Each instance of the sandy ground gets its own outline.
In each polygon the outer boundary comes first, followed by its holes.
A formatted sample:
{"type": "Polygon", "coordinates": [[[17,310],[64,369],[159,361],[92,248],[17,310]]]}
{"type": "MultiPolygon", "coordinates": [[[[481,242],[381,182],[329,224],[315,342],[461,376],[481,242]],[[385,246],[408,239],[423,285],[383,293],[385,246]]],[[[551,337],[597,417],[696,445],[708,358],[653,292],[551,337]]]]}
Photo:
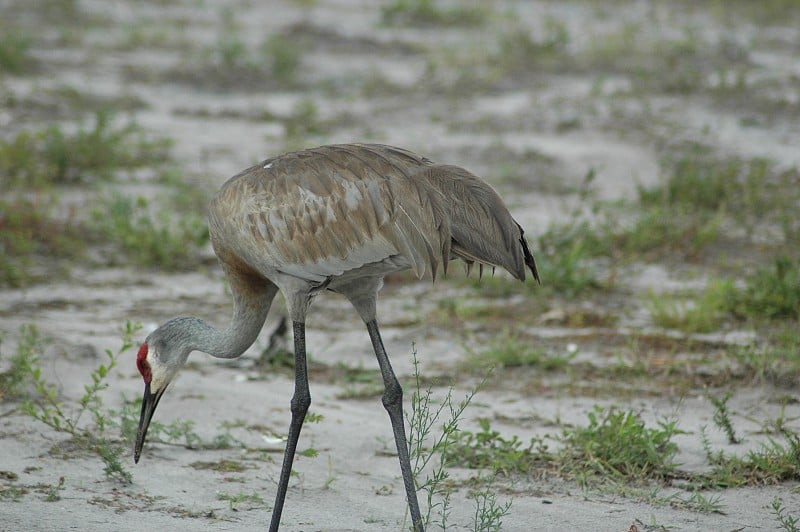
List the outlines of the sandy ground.
{"type": "MultiPolygon", "coordinates": [[[[267,36],[302,23],[306,41],[296,87],[204,84],[202,71],[196,80],[175,81],[184,50],[115,46],[133,23],[157,27],[181,20],[181,36],[196,47],[215,45],[221,7],[194,2],[79,2],[81,10],[107,17],[111,26],[92,27],[82,44],[60,42],[55,29],[41,28],[52,46],[34,50],[46,68],[38,75],[5,80],[19,94],[68,84],[104,97],[128,93],[147,103],[134,116],[146,128],[175,140],[174,155],[210,191],[242,168],[284,149],[284,126],[252,117],[265,111],[283,117],[307,97],[316,103],[319,118],[334,125],[311,137],[307,144],[362,140],[399,144],[444,162],[463,165],[491,180],[534,240],[550,222],[566,217],[571,196],[547,193],[547,183],[576,186],[591,168],[600,198],[631,197],[638,184],[660,180],[656,132],[675,141],[702,137],[727,152],[768,157],[786,166],[800,164],[798,121],[780,115],[746,126],[739,109],[719,109],[700,98],[655,94],[652,98],[612,98],[615,88],[628,82],[601,69],[529,72],[498,80],[491,89],[472,92],[444,82],[454,75],[442,66],[435,76],[430,69],[431,49],[481,50],[481,43],[493,42],[509,15],[478,29],[381,26],[378,3],[355,0],[268,3],[224,1],[237,21],[242,40],[254,47],[267,36]],[[522,167],[516,180],[502,180],[487,147],[503,146],[509,160],[522,167]],[[533,161],[525,153],[541,153],[548,162],[533,161]]],[[[241,361],[219,362],[199,353],[166,395],[156,415],[158,421],[190,419],[203,440],[223,432],[222,422],[235,422],[231,432],[248,449],[196,450],[179,445],[148,444],[139,465],[124,457],[133,474],[133,484],[121,485],[106,479],[96,456],[70,454],[68,459],[50,451],[66,439],[4,403],[0,412],[0,471],[18,476],[4,485],[25,486],[30,491],[18,501],[0,500],[0,530],[258,530],[266,528],[281,459],[281,437],[289,423],[290,374],[280,371],[264,376],[252,368],[282,310],[277,303],[260,338],[241,361]],[[239,473],[197,468],[196,463],[238,459],[246,468],[239,473]],[[44,489],[65,478],[59,501],[47,502],[44,489]],[[234,504],[223,498],[237,495],[257,496],[234,504]]],[[[196,271],[170,275],[123,266],[114,270],[75,265],[68,280],[0,292],[0,327],[4,353],[13,352],[21,324],[34,323],[52,341],[43,356],[43,369],[67,399],[76,399],[105,349],[118,350],[120,325],[128,320],[145,324],[136,340],[173,315],[191,312],[222,326],[231,311],[221,272],[212,262],[196,271]]],[[[316,458],[298,457],[283,516],[283,530],[398,530],[403,528],[405,501],[389,423],[378,398],[342,400],[343,383],[311,379],[312,412],[323,415],[322,422],[305,425],[300,449],[316,448],[316,458]]],[[[503,521],[503,530],[768,530],[777,528],[769,505],[776,496],[794,515],[800,512],[800,497],[792,485],[725,490],[705,495],[720,498],[722,513],[704,513],[539,478],[512,478],[501,483],[501,496],[514,499],[510,514],[503,521]]],[[[588,2],[496,2],[497,13],[509,13],[518,25],[541,36],[546,21],[555,18],[566,26],[570,50],[581,51],[593,36],[616,33],[628,22],[645,26],[653,35],[680,36],[686,27],[700,28],[700,39],[716,40],[720,33],[742,43],[764,44],[750,55],[757,76],[796,80],[800,33],[796,27],[771,26],[771,39],[759,39],[760,25],[750,22],[723,23],[706,12],[670,10],[665,2],[610,2],[601,9],[588,2]]],[[[702,468],[705,462],[699,427],[712,425],[713,408],[702,391],[677,396],[583,397],[556,386],[533,394],[494,388],[480,393],[463,427],[475,429],[477,417],[498,420],[492,426],[525,439],[556,430],[548,422],[583,424],[594,405],[618,405],[639,411],[648,422],[672,417],[686,433],[676,437],[683,468],[702,468]]],[[[425,323],[451,287],[431,290],[429,281],[387,286],[380,307],[387,347],[409,398],[412,344],[416,344],[423,373],[446,374],[464,358],[474,325],[445,330],[425,323]]],[[[308,324],[308,347],[314,361],[370,368],[374,363],[366,331],[344,300],[329,294],[316,301],[308,324]]],[[[787,391],[761,387],[743,388],[730,402],[745,443],[734,448],[717,429],[708,431],[714,448],[742,454],[764,442],[757,420],[777,417],[781,405],[773,399],[787,391]]],[[[132,350],[125,354],[104,395],[107,407],[114,408],[142,393],[132,350]]],[[[683,285],[666,267],[652,265],[631,271],[630,286],[636,292],[683,285]]],[[[451,521],[454,529],[469,528],[474,507],[464,487],[455,491],[451,521]]],[[[536,330],[542,339],[574,338],[576,332],[543,325],[536,330]]],[[[622,316],[621,327],[641,327],[641,312],[622,316]]],[[[784,413],[790,421],[800,416],[800,406],[791,402],[784,413]]],[[[467,379],[457,383],[456,396],[475,384],[467,379]]],[[[132,189],[146,193],[148,185],[135,181],[132,189]]],[[[468,478],[470,471],[453,471],[455,478],[468,478]]]]}

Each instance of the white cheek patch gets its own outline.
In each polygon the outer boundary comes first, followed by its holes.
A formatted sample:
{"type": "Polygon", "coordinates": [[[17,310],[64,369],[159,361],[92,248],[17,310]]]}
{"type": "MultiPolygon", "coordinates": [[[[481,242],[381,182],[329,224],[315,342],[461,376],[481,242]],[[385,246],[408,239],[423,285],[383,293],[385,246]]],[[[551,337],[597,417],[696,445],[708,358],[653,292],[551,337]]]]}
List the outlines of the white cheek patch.
{"type": "Polygon", "coordinates": [[[149,355],[148,353],[147,360],[151,369],[151,375],[150,390],[151,394],[155,394],[161,391],[169,385],[175,373],[175,371],[170,370],[167,366],[160,363],[156,358],[149,355]]]}

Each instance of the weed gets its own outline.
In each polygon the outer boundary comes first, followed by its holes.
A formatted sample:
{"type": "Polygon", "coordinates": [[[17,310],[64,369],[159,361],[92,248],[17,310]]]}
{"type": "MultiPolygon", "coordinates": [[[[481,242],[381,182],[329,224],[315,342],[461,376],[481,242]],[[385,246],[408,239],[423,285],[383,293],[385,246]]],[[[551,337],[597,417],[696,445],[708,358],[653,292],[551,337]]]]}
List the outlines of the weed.
{"type": "Polygon", "coordinates": [[[0,501],[10,501],[17,502],[21,500],[23,496],[28,493],[28,489],[24,487],[12,486],[4,486],[0,485],[0,501]]]}
{"type": "Polygon", "coordinates": [[[40,131],[22,131],[9,141],[0,141],[0,172],[7,186],[43,187],[54,184],[66,184],[110,179],[121,169],[134,169],[167,161],[170,143],[163,139],[149,140],[142,129],[133,120],[120,127],[115,126],[112,113],[105,110],[96,112],[93,126],[87,128],[83,123],[75,133],[70,134],[59,126],[50,126],[40,131]]]}
{"type": "Polygon", "coordinates": [[[798,532],[799,528],[800,519],[788,513],[781,500],[776,496],[771,503],[772,512],[779,525],[779,527],[787,532],[798,532]]]}
{"type": "Polygon", "coordinates": [[[673,459],[678,450],[677,445],[671,440],[673,436],[681,433],[674,421],[658,421],[658,428],[647,428],[638,415],[630,411],[623,411],[613,407],[606,409],[596,406],[594,410],[588,413],[589,423],[587,427],[564,430],[560,439],[565,446],[560,457],[563,469],[573,474],[585,472],[622,479],[669,478],[675,470],[673,459]]]}
{"type": "Polygon", "coordinates": [[[498,431],[492,430],[488,419],[480,419],[478,422],[481,430],[477,432],[460,431],[452,445],[445,456],[447,464],[453,466],[490,470],[495,474],[500,473],[507,475],[518,473],[524,474],[530,472],[537,463],[541,462],[543,456],[547,456],[546,447],[541,440],[532,440],[526,444],[520,440],[517,436],[513,436],[509,439],[502,437],[498,431]]]}
{"type": "Polygon", "coordinates": [[[287,85],[292,83],[294,80],[301,62],[302,54],[302,49],[297,42],[294,42],[284,35],[276,34],[267,38],[261,46],[261,51],[270,66],[270,70],[274,78],[287,85]]]}
{"type": "Polygon", "coordinates": [[[307,146],[309,137],[316,136],[320,136],[328,130],[327,124],[320,120],[317,106],[312,99],[303,99],[295,104],[290,115],[283,120],[284,128],[284,150],[289,151],[299,149],[307,146]]]}
{"type": "Polygon", "coordinates": [[[3,26],[0,38],[0,73],[20,74],[28,71],[35,62],[29,54],[32,42],[32,38],[28,35],[19,31],[13,30],[3,26]]]}
{"type": "Polygon", "coordinates": [[[718,329],[723,319],[727,316],[730,299],[735,292],[735,287],[732,281],[724,280],[714,280],[708,286],[693,302],[693,305],[682,304],[674,297],[650,292],[646,305],[656,326],[680,330],[687,333],[706,333],[718,329]]]}
{"type": "Polygon", "coordinates": [[[476,352],[468,348],[467,366],[472,367],[484,368],[489,367],[507,368],[522,367],[538,367],[547,371],[562,370],[579,354],[577,350],[568,351],[564,354],[548,354],[544,349],[534,346],[526,339],[519,334],[505,329],[501,334],[491,339],[488,343],[488,348],[480,352],[476,352]]]}
{"type": "MultiPolygon", "coordinates": [[[[204,439],[194,430],[196,422],[189,420],[177,419],[165,424],[156,420],[151,421],[148,431],[148,442],[177,445],[192,449],[226,449],[245,446],[230,433],[231,425],[224,423],[220,426],[220,432],[216,434],[210,439],[204,439]]],[[[129,445],[133,443],[138,427],[139,413],[141,409],[141,398],[133,401],[126,401],[121,409],[109,411],[110,425],[119,429],[120,437],[129,445]]]]}
{"type": "Polygon", "coordinates": [[[240,473],[245,471],[248,469],[245,465],[238,461],[222,459],[216,462],[209,462],[197,461],[188,465],[195,469],[207,469],[224,473],[233,473],[231,472],[240,473]]]}
{"type": "Polygon", "coordinates": [[[41,369],[38,365],[38,357],[33,358],[29,367],[29,374],[36,393],[35,399],[26,399],[22,408],[26,414],[57,431],[69,434],[75,443],[99,456],[104,463],[104,471],[107,478],[130,484],[131,475],[122,465],[120,459],[123,449],[104,435],[106,427],[110,424],[107,412],[102,409],[101,392],[108,387],[106,379],[110,372],[116,365],[119,357],[133,345],[132,337],[141,326],[128,322],[123,332],[123,345],[116,353],[110,350],[106,350],[108,362],[97,367],[91,374],[91,383],[84,385],[85,392],[76,405],[71,408],[57,398],[57,388],[42,376],[41,369]],[[89,427],[81,423],[81,419],[87,412],[91,415],[93,424],[89,427]]]}
{"type": "Polygon", "coordinates": [[[722,504],[720,496],[714,495],[707,497],[702,494],[698,491],[693,491],[691,494],[685,497],[678,497],[676,502],[672,502],[673,506],[677,506],[699,512],[704,513],[722,513],[723,504],[722,504]]]}
{"type": "Polygon", "coordinates": [[[729,299],[731,311],[737,316],[765,319],[789,319],[796,320],[800,319],[800,264],[786,256],[778,256],[770,265],[760,268],[747,279],[745,288],[733,294],[729,299]]]}
{"type": "Polygon", "coordinates": [[[434,0],[394,0],[394,2],[381,8],[382,22],[387,25],[405,25],[428,26],[442,25],[451,26],[476,26],[485,22],[490,14],[489,8],[478,4],[469,6],[457,5],[445,8],[436,6],[434,0]]]}
{"type": "Polygon", "coordinates": [[[469,497],[474,499],[475,503],[475,512],[473,516],[473,530],[477,532],[480,531],[498,531],[502,530],[502,519],[509,513],[512,503],[511,499],[503,504],[497,504],[497,494],[488,488],[471,492],[469,497]]]}
{"type": "MultiPolygon", "coordinates": [[[[483,383],[469,392],[461,402],[454,404],[452,400],[452,386],[437,408],[432,405],[434,400],[432,388],[423,391],[416,350],[412,345],[412,358],[414,369],[415,388],[412,397],[412,407],[410,417],[407,413],[409,428],[408,446],[417,491],[424,491],[426,495],[427,510],[423,517],[423,521],[426,526],[430,525],[433,512],[437,515],[437,526],[446,529],[450,511],[450,499],[453,488],[449,480],[449,473],[447,468],[453,464],[452,456],[459,456],[451,449],[458,444],[460,433],[459,425],[466,409],[483,383]],[[447,418],[442,421],[440,433],[433,435],[433,428],[446,412],[447,418]],[[429,470],[424,481],[420,481],[422,471],[429,470]]],[[[510,503],[497,506],[495,496],[487,491],[482,495],[476,495],[476,522],[481,522],[490,527],[509,512],[510,503]]]]}
{"type": "Polygon", "coordinates": [[[49,264],[43,269],[41,261],[34,261],[34,257],[38,255],[63,258],[73,258],[80,255],[86,244],[86,235],[75,219],[74,210],[60,215],[55,214],[57,206],[52,196],[38,193],[26,194],[9,192],[0,202],[0,284],[15,287],[23,286],[53,272],[57,266],[49,264]]]}
{"type": "Polygon", "coordinates": [[[157,212],[153,214],[149,203],[144,197],[132,198],[118,193],[100,202],[92,213],[96,229],[105,241],[111,242],[123,255],[122,260],[145,266],[154,266],[167,269],[176,269],[185,265],[196,257],[200,248],[208,241],[208,229],[203,219],[199,214],[190,213],[177,217],[173,211],[162,205],[156,206],[157,212]]]}
{"type": "Polygon", "coordinates": [[[490,58],[490,62],[501,75],[506,76],[510,74],[529,75],[533,68],[541,69],[554,64],[563,63],[567,46],[569,42],[569,35],[564,23],[554,17],[546,17],[544,27],[544,36],[540,39],[535,41],[527,27],[519,26],[503,32],[498,38],[496,51],[490,58]]]}
{"type": "Polygon", "coordinates": [[[555,224],[550,226],[540,239],[540,249],[543,251],[538,258],[540,263],[541,277],[546,280],[545,285],[547,290],[569,297],[575,297],[590,291],[601,288],[602,284],[594,267],[587,262],[598,250],[600,243],[595,232],[589,228],[588,221],[577,222],[571,222],[564,225],[555,224]]]}
{"type": "Polygon", "coordinates": [[[65,476],[60,476],[59,480],[57,485],[49,486],[47,487],[45,502],[56,502],[62,499],[59,492],[64,490],[65,482],[65,476]]]}
{"type": "Polygon", "coordinates": [[[16,352],[9,360],[9,366],[4,372],[0,373],[0,398],[7,400],[19,399],[27,394],[33,369],[38,360],[37,354],[43,351],[44,341],[40,336],[37,328],[33,325],[23,325],[20,329],[20,335],[16,352]]]}
{"type": "Polygon", "coordinates": [[[240,25],[236,19],[233,10],[226,8],[221,11],[219,26],[219,38],[214,45],[203,50],[199,56],[187,62],[177,65],[171,73],[170,77],[195,85],[208,86],[215,89],[226,89],[234,86],[238,90],[249,88],[263,90],[265,86],[290,87],[294,85],[295,79],[302,61],[303,43],[301,39],[294,39],[291,35],[275,34],[266,37],[257,50],[250,47],[242,36],[240,25]]]}
{"type": "Polygon", "coordinates": [[[546,280],[545,287],[556,293],[564,294],[568,297],[574,297],[603,286],[595,268],[586,261],[591,258],[602,256],[609,256],[611,252],[610,241],[604,229],[596,227],[592,218],[597,216],[599,207],[594,201],[591,185],[596,177],[594,170],[590,170],[584,177],[578,192],[578,202],[568,215],[569,222],[561,224],[551,224],[540,238],[538,255],[542,278],[546,280]],[[585,203],[593,203],[591,215],[585,212],[585,203]]]}
{"type": "Polygon", "coordinates": [[[260,495],[254,492],[249,494],[245,493],[234,494],[224,493],[217,493],[217,499],[223,501],[227,501],[230,510],[237,511],[239,510],[242,503],[249,503],[247,510],[248,509],[256,509],[269,508],[269,506],[260,495]]]}
{"type": "Polygon", "coordinates": [[[323,489],[329,489],[337,479],[334,472],[332,465],[332,459],[331,455],[327,455],[327,477],[323,485],[323,489]]]}
{"type": "Polygon", "coordinates": [[[758,449],[749,451],[744,457],[728,456],[721,450],[714,452],[703,427],[700,431],[704,449],[713,469],[709,472],[692,476],[691,481],[698,489],[713,488],[717,489],[750,485],[759,485],[772,484],[800,478],[800,437],[793,433],[783,433],[784,443],[771,438],[758,449]]]}
{"type": "Polygon", "coordinates": [[[715,425],[725,433],[730,444],[736,444],[741,443],[741,440],[737,438],[735,433],[727,406],[727,404],[733,392],[728,392],[721,397],[717,397],[710,395],[709,399],[715,408],[713,419],[715,425]]]}

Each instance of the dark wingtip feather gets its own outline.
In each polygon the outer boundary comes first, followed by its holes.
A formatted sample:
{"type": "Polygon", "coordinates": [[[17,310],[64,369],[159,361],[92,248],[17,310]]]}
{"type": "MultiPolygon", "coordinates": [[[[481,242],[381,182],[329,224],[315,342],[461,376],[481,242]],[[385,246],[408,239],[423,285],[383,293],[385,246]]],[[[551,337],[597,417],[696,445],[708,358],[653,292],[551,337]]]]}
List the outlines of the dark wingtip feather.
{"type": "Polygon", "coordinates": [[[518,225],[520,232],[520,238],[519,240],[522,247],[525,265],[529,268],[538,284],[541,285],[541,282],[536,263],[534,256],[531,252],[527,242],[524,236],[524,231],[521,226],[518,225]]]}

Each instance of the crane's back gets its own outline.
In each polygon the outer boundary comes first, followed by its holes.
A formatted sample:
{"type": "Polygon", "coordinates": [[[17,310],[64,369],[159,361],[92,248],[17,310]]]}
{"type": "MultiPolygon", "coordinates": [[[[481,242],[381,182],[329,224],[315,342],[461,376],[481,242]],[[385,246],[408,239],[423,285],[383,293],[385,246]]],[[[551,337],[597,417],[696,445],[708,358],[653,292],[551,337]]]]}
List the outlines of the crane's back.
{"type": "Polygon", "coordinates": [[[243,264],[269,278],[273,275],[288,275],[313,282],[369,271],[381,276],[389,271],[410,268],[420,277],[429,270],[434,277],[441,262],[444,268],[449,260],[457,257],[503,267],[522,280],[526,263],[536,275],[535,265],[523,237],[521,228],[513,220],[497,194],[484,182],[463,169],[438,165],[425,158],[403,149],[376,144],[345,144],[319,147],[283,155],[264,161],[229,179],[222,187],[211,203],[209,222],[212,244],[223,263],[243,264]]]}

